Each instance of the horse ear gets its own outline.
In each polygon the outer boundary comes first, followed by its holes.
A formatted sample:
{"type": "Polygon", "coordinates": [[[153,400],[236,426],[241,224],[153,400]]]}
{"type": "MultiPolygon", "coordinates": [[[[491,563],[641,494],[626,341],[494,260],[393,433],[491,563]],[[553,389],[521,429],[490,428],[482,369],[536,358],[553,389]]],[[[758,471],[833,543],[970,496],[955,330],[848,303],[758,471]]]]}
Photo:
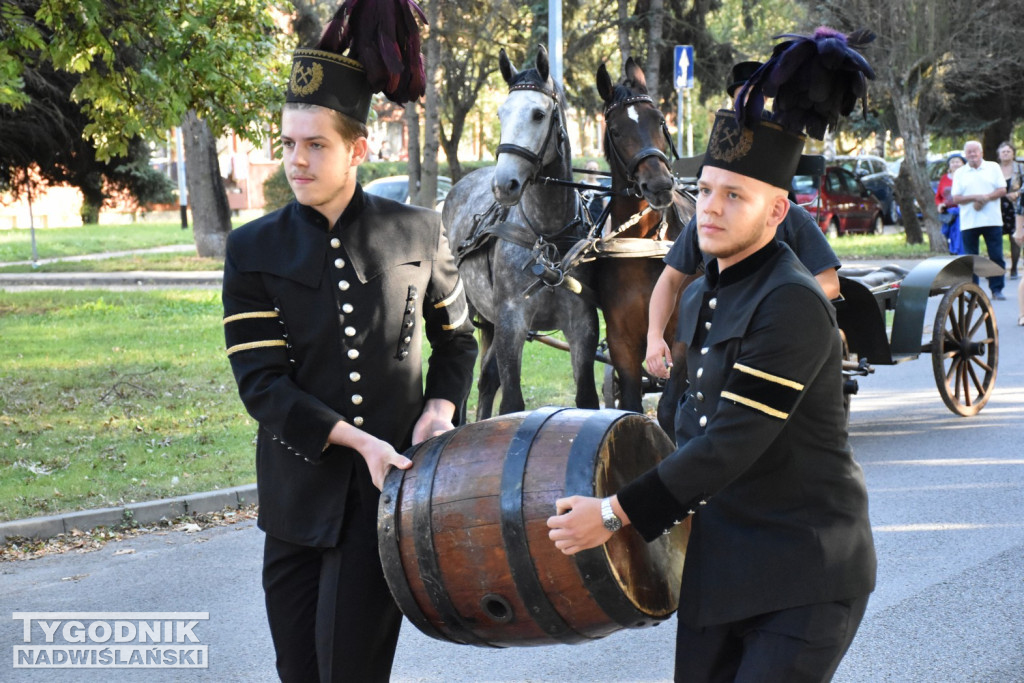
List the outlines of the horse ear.
{"type": "Polygon", "coordinates": [[[518,72],[515,66],[510,61],[504,48],[501,48],[499,54],[499,67],[503,78],[508,85],[512,85],[512,79],[516,76],[518,72]]]}
{"type": "Polygon", "coordinates": [[[603,100],[607,103],[611,101],[613,93],[613,85],[605,64],[602,62],[597,72],[597,87],[599,94],[603,100]]]}
{"type": "Polygon", "coordinates": [[[646,79],[644,72],[631,56],[629,57],[624,66],[624,73],[625,77],[628,81],[632,81],[634,85],[634,89],[641,90],[646,93],[647,92],[646,79]]]}
{"type": "Polygon", "coordinates": [[[540,76],[542,81],[546,82],[549,79],[550,71],[547,49],[541,44],[539,48],[536,61],[536,68],[540,76]]]}

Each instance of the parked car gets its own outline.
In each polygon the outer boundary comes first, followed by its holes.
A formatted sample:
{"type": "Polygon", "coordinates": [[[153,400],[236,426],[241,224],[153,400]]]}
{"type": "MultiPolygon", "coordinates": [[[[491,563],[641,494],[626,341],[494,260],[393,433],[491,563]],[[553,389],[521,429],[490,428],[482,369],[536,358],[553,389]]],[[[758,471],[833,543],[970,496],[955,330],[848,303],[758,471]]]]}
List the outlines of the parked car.
{"type": "MultiPolygon", "coordinates": [[[[362,186],[365,192],[387,198],[402,203],[409,203],[408,180],[408,175],[395,175],[376,179],[362,186]]],[[[451,179],[445,176],[438,176],[435,210],[441,211],[443,203],[452,186],[451,179]]]]}
{"type": "MultiPolygon", "coordinates": [[[[947,167],[948,154],[940,155],[929,152],[926,164],[926,176],[928,177],[933,195],[937,192],[938,184],[947,167]]],[[[899,174],[903,159],[901,158],[888,163],[890,173],[895,177],[899,174]]],[[[902,215],[897,202],[895,208],[898,220],[902,223],[902,215]]],[[[915,198],[915,205],[917,208],[917,214],[919,219],[923,216],[915,198]]]]}
{"type": "Polygon", "coordinates": [[[851,233],[868,233],[881,234],[884,229],[883,210],[880,202],[850,171],[838,166],[827,166],[823,176],[798,175],[794,177],[792,187],[796,202],[802,205],[812,214],[823,231],[830,237],[851,233]]]}
{"type": "Polygon", "coordinates": [[[882,157],[866,155],[857,156],[837,156],[833,163],[849,171],[862,182],[864,186],[878,198],[883,208],[883,216],[886,223],[896,223],[898,218],[898,207],[895,198],[895,175],[890,172],[887,162],[882,157]]]}

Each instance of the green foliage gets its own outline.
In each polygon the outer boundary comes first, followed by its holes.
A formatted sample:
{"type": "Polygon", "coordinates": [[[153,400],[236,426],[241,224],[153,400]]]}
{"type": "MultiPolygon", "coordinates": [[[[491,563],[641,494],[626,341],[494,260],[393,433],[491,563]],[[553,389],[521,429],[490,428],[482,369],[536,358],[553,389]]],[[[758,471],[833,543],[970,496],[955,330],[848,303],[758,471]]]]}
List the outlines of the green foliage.
{"type": "Polygon", "coordinates": [[[129,4],[112,0],[42,0],[35,18],[50,35],[46,56],[57,69],[82,76],[72,93],[92,122],[85,132],[95,142],[100,159],[124,153],[131,138],[178,125],[187,111],[193,108],[217,135],[228,128],[252,139],[260,139],[268,111],[280,102],[281,67],[286,63],[287,46],[273,20],[272,7],[259,0],[196,0],[171,4],[160,0],[137,0],[129,4]]]}
{"type": "Polygon", "coordinates": [[[117,166],[114,170],[115,175],[122,180],[124,185],[129,188],[137,205],[162,204],[172,202],[176,196],[176,185],[163,173],[149,165],[146,161],[136,158],[129,162],[117,166]]]}
{"type": "Polygon", "coordinates": [[[294,197],[287,180],[283,165],[279,165],[272,174],[267,177],[263,184],[263,191],[265,203],[264,209],[267,213],[281,208],[291,201],[294,197]]]}
{"type": "Polygon", "coordinates": [[[21,8],[13,3],[3,2],[0,6],[0,106],[10,106],[19,110],[28,100],[23,92],[24,82],[23,78],[24,64],[15,56],[24,50],[37,51],[43,49],[44,43],[38,30],[25,15],[21,8]]]}

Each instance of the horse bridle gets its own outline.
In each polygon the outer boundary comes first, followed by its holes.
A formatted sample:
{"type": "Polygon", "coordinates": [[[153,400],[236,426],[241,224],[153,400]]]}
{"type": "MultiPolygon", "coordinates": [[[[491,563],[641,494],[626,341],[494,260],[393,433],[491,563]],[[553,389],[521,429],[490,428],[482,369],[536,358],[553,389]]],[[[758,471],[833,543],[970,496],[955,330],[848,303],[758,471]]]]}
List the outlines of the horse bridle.
{"type": "MultiPolygon", "coordinates": [[[[635,189],[639,184],[636,177],[637,168],[644,160],[653,157],[662,161],[671,171],[671,163],[668,157],[662,150],[652,146],[641,149],[627,162],[622,156],[613,141],[612,136],[608,133],[608,147],[615,162],[626,170],[626,179],[635,189]]],[[[654,101],[647,95],[636,95],[610,104],[604,109],[604,116],[606,123],[610,113],[621,106],[639,103],[647,103],[654,107],[654,101]]],[[[674,157],[678,159],[678,154],[672,142],[671,135],[666,123],[662,121],[662,130],[674,157]]]]}
{"type": "Polygon", "coordinates": [[[557,93],[534,83],[526,82],[514,85],[509,88],[510,93],[517,90],[528,90],[542,93],[551,98],[554,102],[553,112],[549,123],[549,128],[539,151],[535,152],[527,148],[511,143],[500,143],[496,148],[496,156],[502,153],[507,153],[516,155],[526,159],[532,165],[533,169],[530,175],[532,181],[543,165],[543,159],[554,132],[558,130],[558,145],[564,140],[566,135],[564,124],[561,119],[561,112],[557,93]]]}

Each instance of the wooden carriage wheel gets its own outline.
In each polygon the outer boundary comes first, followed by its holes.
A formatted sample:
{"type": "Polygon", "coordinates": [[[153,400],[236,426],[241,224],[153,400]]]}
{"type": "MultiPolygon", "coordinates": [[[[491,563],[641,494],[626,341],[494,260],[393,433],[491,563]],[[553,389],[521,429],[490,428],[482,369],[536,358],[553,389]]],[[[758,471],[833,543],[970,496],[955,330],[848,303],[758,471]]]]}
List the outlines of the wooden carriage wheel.
{"type": "Polygon", "coordinates": [[[987,402],[993,390],[997,372],[998,354],[998,329],[991,303],[981,288],[969,281],[948,289],[940,301],[934,322],[931,348],[934,374],[940,395],[948,408],[961,416],[971,416],[977,414],[987,402]]]}

